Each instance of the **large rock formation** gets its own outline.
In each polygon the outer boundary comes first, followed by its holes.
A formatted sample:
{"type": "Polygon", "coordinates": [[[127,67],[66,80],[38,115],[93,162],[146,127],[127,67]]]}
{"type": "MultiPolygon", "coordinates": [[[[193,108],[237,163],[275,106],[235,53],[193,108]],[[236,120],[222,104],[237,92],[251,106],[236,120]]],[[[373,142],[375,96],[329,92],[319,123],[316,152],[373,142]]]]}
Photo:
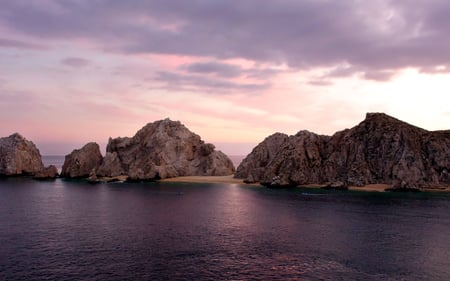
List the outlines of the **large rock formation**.
{"type": "Polygon", "coordinates": [[[382,113],[368,113],[365,120],[353,128],[338,132],[331,136],[324,136],[305,131],[301,131],[293,136],[277,133],[267,138],[255,148],[243,161],[237,169],[235,177],[243,179],[248,182],[259,182],[264,185],[271,186],[291,186],[315,183],[323,184],[337,182],[341,182],[345,185],[353,185],[360,186],[377,183],[390,184],[394,187],[405,188],[414,188],[446,186],[450,185],[450,131],[436,131],[432,132],[413,126],[382,113]]]}
{"type": "Polygon", "coordinates": [[[42,177],[50,178],[54,178],[58,175],[57,171],[55,172],[52,167],[44,168],[41,156],[39,151],[33,142],[29,141],[16,132],[8,137],[0,138],[0,175],[7,176],[18,176],[22,175],[42,177]]]}
{"type": "Polygon", "coordinates": [[[0,138],[0,174],[5,176],[26,175],[33,175],[40,171],[44,168],[39,150],[36,147],[32,142],[27,140],[16,132],[8,137],[0,138]]]}
{"type": "MultiPolygon", "coordinates": [[[[234,167],[230,159],[220,151],[216,151],[214,145],[205,143],[199,136],[191,132],[179,122],[166,119],[147,124],[132,137],[121,137],[109,140],[105,157],[97,166],[90,166],[91,170],[85,169],[84,178],[94,169],[91,178],[127,176],[129,180],[151,180],[182,176],[215,176],[230,175],[234,173],[234,167]]],[[[72,177],[72,175],[64,172],[72,169],[75,164],[72,160],[69,164],[67,157],[63,169],[62,176],[72,177]]],[[[86,153],[87,157],[92,157],[92,153],[86,153]]],[[[97,163],[98,157],[93,162],[97,163]]]]}
{"type": "Polygon", "coordinates": [[[98,168],[102,162],[103,157],[102,157],[99,146],[97,143],[92,142],[87,144],[80,149],[75,150],[68,155],[65,156],[65,160],[62,168],[61,177],[72,178],[79,178],[88,177],[92,171],[98,168]]]}

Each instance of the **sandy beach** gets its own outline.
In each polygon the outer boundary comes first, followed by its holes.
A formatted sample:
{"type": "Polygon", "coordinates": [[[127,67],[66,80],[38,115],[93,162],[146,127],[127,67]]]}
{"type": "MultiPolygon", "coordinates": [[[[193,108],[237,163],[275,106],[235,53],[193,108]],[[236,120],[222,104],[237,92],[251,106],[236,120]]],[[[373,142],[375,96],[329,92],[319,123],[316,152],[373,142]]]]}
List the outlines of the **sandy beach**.
{"type": "Polygon", "coordinates": [[[171,178],[166,178],[159,181],[166,182],[181,182],[200,183],[218,183],[239,184],[245,184],[242,179],[237,179],[232,176],[234,175],[231,175],[227,176],[187,176],[171,178]]]}
{"type": "MultiPolygon", "coordinates": [[[[249,184],[244,183],[242,179],[235,179],[232,174],[228,176],[189,176],[170,178],[159,180],[165,182],[173,182],[196,183],[217,183],[236,184],[258,186],[262,187],[259,183],[249,184]]],[[[391,186],[387,184],[370,184],[365,186],[360,187],[354,186],[350,186],[349,190],[355,191],[378,192],[385,192],[385,189],[391,186]]],[[[450,192],[450,187],[446,187],[444,188],[426,188],[422,191],[445,192],[450,192]]],[[[309,184],[307,185],[303,185],[300,187],[311,188],[320,188],[326,186],[319,184],[309,184]]]]}

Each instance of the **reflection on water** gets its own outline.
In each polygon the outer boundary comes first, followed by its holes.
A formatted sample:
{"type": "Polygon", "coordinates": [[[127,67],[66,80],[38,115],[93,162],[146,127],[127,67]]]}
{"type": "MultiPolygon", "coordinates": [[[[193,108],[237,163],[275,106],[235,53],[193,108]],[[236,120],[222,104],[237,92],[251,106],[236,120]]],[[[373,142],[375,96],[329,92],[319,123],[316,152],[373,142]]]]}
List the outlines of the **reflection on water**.
{"type": "Polygon", "coordinates": [[[447,257],[450,247],[448,240],[450,233],[450,197],[446,194],[383,194],[328,192],[309,190],[274,190],[248,186],[175,183],[119,183],[92,185],[74,181],[39,182],[18,178],[0,180],[0,239],[2,246],[0,253],[0,279],[99,280],[346,280],[445,280],[450,274],[450,263],[447,257]]]}

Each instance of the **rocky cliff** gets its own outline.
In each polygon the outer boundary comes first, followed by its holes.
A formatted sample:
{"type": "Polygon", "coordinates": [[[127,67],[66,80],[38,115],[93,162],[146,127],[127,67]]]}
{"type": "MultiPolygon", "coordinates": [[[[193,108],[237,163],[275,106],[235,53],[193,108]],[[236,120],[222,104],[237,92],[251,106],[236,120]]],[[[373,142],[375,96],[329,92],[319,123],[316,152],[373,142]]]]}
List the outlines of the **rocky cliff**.
{"type": "Polygon", "coordinates": [[[72,178],[81,178],[89,176],[93,170],[97,169],[102,162],[103,157],[102,157],[99,146],[97,143],[92,142],[87,144],[80,149],[75,150],[68,155],[65,156],[65,160],[63,166],[62,165],[61,177],[72,178]]]}
{"type": "Polygon", "coordinates": [[[41,178],[55,178],[57,175],[57,169],[56,171],[51,167],[44,168],[41,156],[39,151],[33,142],[29,141],[16,132],[8,137],[0,138],[0,175],[7,176],[12,176],[29,175],[41,178]]]}
{"type": "Polygon", "coordinates": [[[277,133],[267,138],[257,146],[253,150],[238,167],[235,176],[249,182],[259,182],[264,185],[271,186],[291,186],[315,183],[323,184],[333,182],[342,182],[346,185],[360,186],[378,183],[389,184],[394,187],[405,188],[437,187],[450,185],[450,131],[429,131],[413,126],[382,113],[368,113],[365,120],[355,127],[338,132],[331,136],[324,136],[305,131],[301,131],[293,136],[277,133]]]}
{"type": "MultiPolygon", "coordinates": [[[[230,175],[234,173],[234,167],[231,161],[224,153],[215,150],[215,146],[203,142],[199,136],[191,132],[179,122],[166,119],[147,124],[132,137],[121,137],[109,140],[105,156],[96,167],[89,167],[95,170],[91,174],[92,178],[101,177],[110,177],[127,176],[129,180],[151,180],[182,176],[213,176],[230,175]]],[[[65,173],[65,169],[70,170],[76,164],[73,162],[69,163],[66,158],[62,176],[73,177],[65,173]]],[[[91,153],[87,153],[88,158],[91,153]]]]}

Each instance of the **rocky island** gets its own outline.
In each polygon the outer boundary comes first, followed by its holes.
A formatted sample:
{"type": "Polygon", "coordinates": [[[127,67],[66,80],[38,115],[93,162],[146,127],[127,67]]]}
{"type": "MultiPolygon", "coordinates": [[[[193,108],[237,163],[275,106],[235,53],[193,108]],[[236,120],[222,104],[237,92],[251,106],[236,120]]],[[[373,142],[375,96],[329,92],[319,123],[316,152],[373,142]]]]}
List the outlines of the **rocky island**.
{"type": "Polygon", "coordinates": [[[32,176],[37,179],[50,179],[58,177],[58,171],[56,167],[52,165],[48,167],[44,167],[40,153],[34,143],[26,139],[21,134],[15,133],[7,137],[0,138],[0,176],[32,176]]]}
{"type": "Polygon", "coordinates": [[[102,157],[98,144],[90,143],[66,156],[64,164],[62,168],[61,177],[70,178],[88,178],[94,182],[104,179],[108,180],[121,178],[133,181],[154,180],[184,176],[223,176],[233,174],[235,170],[231,160],[223,152],[215,150],[214,145],[205,142],[196,134],[192,132],[179,122],[165,119],[148,124],[141,129],[132,137],[126,137],[110,138],[106,150],[106,155],[102,157]]]}
{"type": "Polygon", "coordinates": [[[362,186],[370,184],[385,184],[390,185],[392,189],[417,190],[424,188],[434,188],[450,186],[450,130],[442,131],[428,131],[414,126],[382,113],[368,113],[364,121],[352,128],[338,132],[331,136],[320,135],[306,131],[301,131],[292,136],[276,133],[268,137],[258,145],[252,151],[237,168],[235,177],[243,180],[248,183],[253,183],[257,182],[269,187],[292,186],[311,184],[321,184],[326,187],[338,189],[344,189],[348,186],[362,186]]]}

